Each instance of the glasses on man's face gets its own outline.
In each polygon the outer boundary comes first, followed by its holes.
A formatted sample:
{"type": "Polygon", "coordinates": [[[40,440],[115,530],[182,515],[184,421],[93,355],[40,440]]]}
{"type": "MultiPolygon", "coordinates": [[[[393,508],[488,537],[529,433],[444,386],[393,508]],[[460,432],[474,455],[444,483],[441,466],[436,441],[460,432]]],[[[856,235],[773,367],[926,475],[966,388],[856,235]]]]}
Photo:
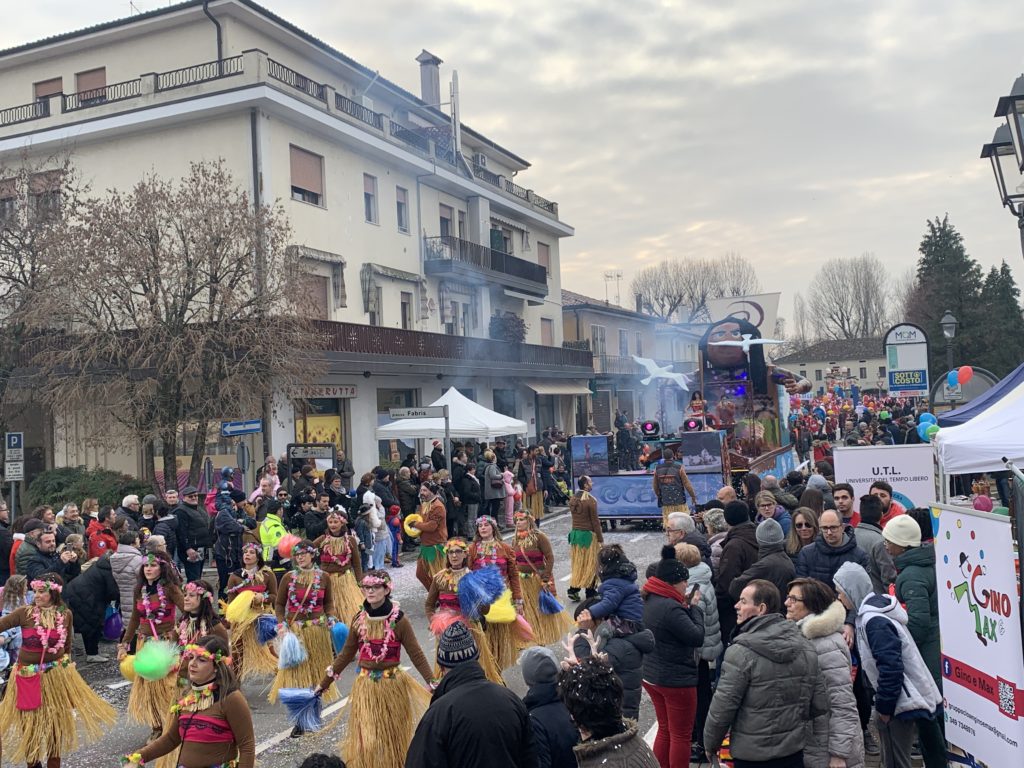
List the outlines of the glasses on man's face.
{"type": "Polygon", "coordinates": [[[820,525],[820,530],[824,532],[832,532],[840,530],[841,526],[837,525],[820,525]]]}
{"type": "Polygon", "coordinates": [[[813,529],[813,525],[809,523],[799,522],[794,523],[794,527],[798,529],[813,529]]]}

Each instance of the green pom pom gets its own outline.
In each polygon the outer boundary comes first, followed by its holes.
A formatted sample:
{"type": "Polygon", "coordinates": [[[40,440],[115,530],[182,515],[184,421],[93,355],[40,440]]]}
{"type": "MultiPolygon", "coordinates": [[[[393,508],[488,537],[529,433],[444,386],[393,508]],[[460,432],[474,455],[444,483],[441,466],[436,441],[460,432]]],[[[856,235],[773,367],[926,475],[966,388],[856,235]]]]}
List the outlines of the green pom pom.
{"type": "Polygon", "coordinates": [[[147,681],[156,681],[161,680],[168,676],[177,663],[176,646],[166,641],[151,641],[145,643],[135,656],[134,665],[135,673],[147,681]]]}

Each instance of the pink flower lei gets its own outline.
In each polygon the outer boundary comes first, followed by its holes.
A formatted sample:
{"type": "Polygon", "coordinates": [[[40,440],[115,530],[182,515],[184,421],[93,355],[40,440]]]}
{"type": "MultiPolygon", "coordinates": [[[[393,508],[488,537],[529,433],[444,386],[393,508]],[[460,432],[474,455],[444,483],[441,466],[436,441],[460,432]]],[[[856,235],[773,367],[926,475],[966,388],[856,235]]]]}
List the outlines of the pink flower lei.
{"type": "MultiPolygon", "coordinates": [[[[382,649],[376,654],[369,654],[369,660],[375,662],[381,662],[387,654],[389,644],[395,641],[395,630],[399,613],[399,605],[398,601],[393,601],[393,607],[391,611],[384,619],[386,626],[384,637],[380,640],[382,649]]],[[[368,652],[372,649],[371,642],[367,637],[369,617],[365,609],[360,612],[358,619],[358,635],[360,642],[368,652]]]]}
{"type": "Polygon", "coordinates": [[[205,620],[197,620],[191,616],[187,616],[178,624],[177,631],[180,646],[184,647],[197,642],[203,637],[208,634],[205,620]]]}
{"type": "Polygon", "coordinates": [[[32,616],[35,627],[41,638],[42,650],[43,657],[48,652],[58,652],[65,646],[67,635],[64,618],[64,611],[55,607],[54,628],[44,628],[42,622],[42,610],[37,606],[33,608],[32,616]],[[57,633],[57,640],[56,644],[48,649],[47,645],[50,635],[54,629],[57,633]]]}
{"type": "Polygon", "coordinates": [[[287,601],[289,606],[293,613],[297,614],[306,613],[312,613],[317,603],[317,597],[321,583],[322,571],[318,568],[312,569],[313,579],[301,601],[297,596],[297,579],[294,574],[289,584],[287,601]]]}
{"type": "Polygon", "coordinates": [[[156,587],[156,591],[158,604],[155,611],[151,607],[148,595],[144,596],[143,603],[145,618],[149,623],[161,623],[166,618],[168,602],[164,588],[162,583],[157,582],[156,587]]]}

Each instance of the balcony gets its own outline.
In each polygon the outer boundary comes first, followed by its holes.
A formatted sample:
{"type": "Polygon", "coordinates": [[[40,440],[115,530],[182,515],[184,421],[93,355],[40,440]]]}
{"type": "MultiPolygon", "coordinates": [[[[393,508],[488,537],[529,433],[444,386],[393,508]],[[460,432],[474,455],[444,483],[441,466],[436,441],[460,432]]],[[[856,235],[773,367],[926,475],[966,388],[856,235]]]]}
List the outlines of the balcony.
{"type": "Polygon", "coordinates": [[[601,354],[594,356],[595,373],[605,375],[620,375],[625,376],[646,375],[646,369],[634,361],[632,357],[601,354]]]}
{"type": "Polygon", "coordinates": [[[466,375],[466,368],[518,371],[520,375],[544,373],[558,374],[564,377],[589,377],[592,373],[592,357],[589,351],[528,344],[514,344],[486,339],[326,321],[314,321],[315,331],[321,336],[324,349],[331,357],[350,364],[358,360],[370,370],[393,369],[408,372],[420,367],[426,373],[448,370],[466,375]]]}
{"type": "Polygon", "coordinates": [[[425,272],[429,275],[454,277],[476,284],[495,284],[540,297],[548,295],[547,272],[545,267],[482,245],[451,236],[424,237],[425,272]]]}

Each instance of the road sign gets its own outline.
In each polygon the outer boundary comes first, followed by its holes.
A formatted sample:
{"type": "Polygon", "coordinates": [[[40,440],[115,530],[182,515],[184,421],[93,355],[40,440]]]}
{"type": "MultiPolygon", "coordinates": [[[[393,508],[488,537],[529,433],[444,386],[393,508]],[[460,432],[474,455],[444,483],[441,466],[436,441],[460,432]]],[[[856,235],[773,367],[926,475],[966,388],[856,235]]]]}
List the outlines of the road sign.
{"type": "Polygon", "coordinates": [[[8,481],[24,481],[24,461],[6,461],[4,467],[4,479],[8,481]]]}
{"type": "Polygon", "coordinates": [[[24,443],[23,432],[7,432],[5,435],[5,460],[11,462],[22,462],[24,459],[24,443]]]}
{"type": "Polygon", "coordinates": [[[262,432],[262,421],[259,419],[231,422],[222,422],[221,433],[222,437],[229,437],[262,432]]]}
{"type": "Polygon", "coordinates": [[[306,459],[334,461],[336,457],[336,445],[329,443],[306,443],[304,444],[288,444],[287,449],[287,453],[290,460],[301,460],[306,459]]]}
{"type": "Polygon", "coordinates": [[[944,383],[943,386],[944,397],[947,402],[958,402],[964,400],[962,385],[958,382],[954,387],[950,387],[948,383],[944,383]]]}
{"type": "Polygon", "coordinates": [[[236,457],[239,469],[243,475],[248,471],[250,460],[250,452],[248,446],[242,441],[238,446],[236,457]]]}
{"type": "Polygon", "coordinates": [[[389,409],[389,415],[391,419],[428,418],[443,418],[447,416],[447,410],[448,406],[424,406],[422,407],[400,408],[393,408],[389,409]]]}

